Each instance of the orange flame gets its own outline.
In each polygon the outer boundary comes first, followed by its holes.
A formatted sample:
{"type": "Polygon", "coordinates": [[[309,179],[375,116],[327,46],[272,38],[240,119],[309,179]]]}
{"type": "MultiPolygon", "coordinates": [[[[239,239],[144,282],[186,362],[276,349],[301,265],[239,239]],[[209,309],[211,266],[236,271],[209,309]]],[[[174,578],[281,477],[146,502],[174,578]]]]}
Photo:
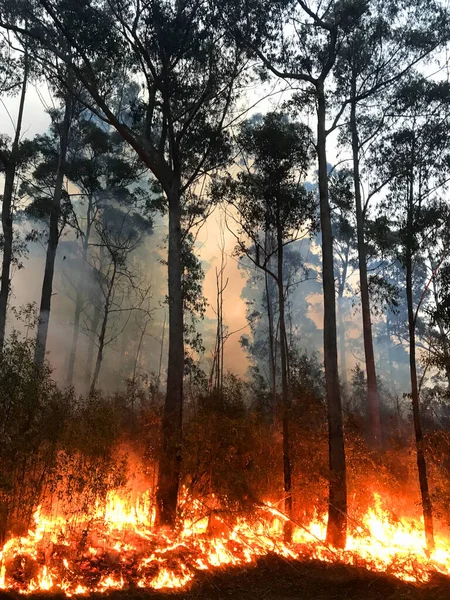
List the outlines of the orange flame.
{"type": "Polygon", "coordinates": [[[257,558],[272,553],[288,558],[313,558],[325,561],[360,565],[375,571],[391,573],[406,581],[427,581],[432,571],[450,575],[450,540],[436,536],[436,548],[430,557],[426,554],[423,525],[420,519],[407,518],[395,519],[382,505],[380,497],[375,493],[373,504],[358,523],[352,521],[345,550],[331,549],[325,543],[326,517],[317,516],[305,527],[295,526],[292,544],[285,544],[283,540],[283,524],[285,516],[269,504],[250,520],[240,518],[232,524],[223,522],[222,534],[208,536],[208,517],[202,516],[200,503],[194,506],[199,515],[185,519],[180,532],[169,535],[152,531],[154,517],[149,493],[143,494],[133,502],[115,492],[110,492],[104,505],[97,503],[93,516],[83,515],[67,519],[57,516],[47,517],[38,509],[34,516],[35,527],[25,537],[14,537],[7,541],[0,553],[0,589],[29,593],[36,591],[62,591],[68,596],[125,588],[132,583],[142,588],[167,589],[183,588],[189,585],[199,571],[230,565],[238,566],[255,562],[257,558]]]}

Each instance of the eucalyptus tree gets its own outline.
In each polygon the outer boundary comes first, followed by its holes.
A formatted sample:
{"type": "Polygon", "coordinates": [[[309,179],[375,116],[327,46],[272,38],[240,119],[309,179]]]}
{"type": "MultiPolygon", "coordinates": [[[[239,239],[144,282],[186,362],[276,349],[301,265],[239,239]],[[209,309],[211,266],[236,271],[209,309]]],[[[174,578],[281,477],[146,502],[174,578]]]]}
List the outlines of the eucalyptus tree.
{"type": "MultiPolygon", "coordinates": [[[[11,74],[9,69],[14,68],[21,74],[21,82],[14,81],[15,76],[11,78],[13,90],[20,85],[20,93],[17,118],[15,124],[15,132],[10,148],[5,142],[0,145],[0,163],[4,176],[4,187],[2,199],[2,227],[3,233],[2,248],[3,252],[0,285],[0,353],[2,352],[5,339],[5,335],[11,274],[11,267],[13,262],[14,238],[13,226],[14,198],[17,182],[17,172],[26,166],[27,150],[29,144],[21,142],[23,117],[27,87],[29,82],[30,58],[28,49],[25,44],[22,65],[16,64],[20,62],[11,57],[8,53],[0,59],[5,72],[11,74]]],[[[1,82],[0,93],[5,89],[5,82],[1,82]]]]}
{"type": "Polygon", "coordinates": [[[396,93],[396,109],[399,115],[399,126],[383,138],[378,149],[377,163],[382,175],[390,177],[389,192],[386,203],[391,224],[397,233],[397,255],[405,270],[411,395],[418,471],[427,545],[430,550],[434,547],[433,520],[432,505],[428,482],[420,408],[416,353],[416,331],[419,316],[429,285],[425,285],[420,296],[414,293],[414,279],[430,246],[436,243],[435,239],[436,225],[447,226],[443,221],[448,213],[442,207],[438,193],[449,179],[448,170],[450,163],[448,151],[449,110],[448,101],[449,86],[447,82],[433,82],[412,74],[408,81],[396,93]]]}
{"type": "Polygon", "coordinates": [[[351,290],[350,281],[354,268],[355,229],[352,217],[352,205],[354,197],[351,185],[352,173],[345,169],[336,171],[330,176],[330,199],[333,211],[332,220],[333,231],[338,312],[339,332],[340,376],[342,382],[347,383],[346,336],[344,315],[345,311],[345,293],[351,290]]]}
{"type": "Polygon", "coordinates": [[[165,195],[169,218],[168,268],[169,334],[167,389],[163,419],[163,450],[160,457],[157,496],[157,519],[159,524],[172,526],[175,522],[181,463],[184,351],[183,345],[182,252],[181,215],[184,203],[201,178],[224,163],[230,147],[223,129],[236,97],[236,82],[242,74],[246,62],[239,46],[229,39],[220,24],[218,11],[202,0],[157,0],[148,4],[135,0],[100,0],[69,4],[64,0],[21,0],[13,5],[7,0],[0,2],[0,24],[12,31],[17,37],[33,39],[35,57],[59,79],[59,65],[63,63],[83,89],[82,100],[98,118],[113,126],[130,145],[158,181],[165,195]],[[128,95],[129,81],[134,82],[137,95],[128,95]]]}
{"type": "MultiPolygon", "coordinates": [[[[289,390],[288,349],[285,302],[286,294],[286,280],[284,256],[285,247],[311,231],[315,224],[316,206],[314,195],[306,190],[304,183],[312,157],[311,132],[305,125],[291,121],[284,113],[268,113],[261,119],[253,119],[244,123],[241,127],[237,142],[242,154],[244,168],[239,171],[235,180],[229,180],[225,183],[224,196],[237,214],[238,230],[236,234],[238,254],[246,256],[258,268],[269,274],[276,284],[279,321],[279,339],[281,368],[283,455],[285,510],[289,517],[292,513],[292,480],[289,436],[291,399],[289,390]]],[[[289,520],[284,534],[289,540],[292,533],[289,520]]]]}
{"type": "Polygon", "coordinates": [[[21,193],[31,201],[26,208],[28,215],[48,222],[46,255],[41,295],[35,352],[35,359],[37,366],[42,367],[45,356],[51,305],[56,256],[59,241],[68,219],[68,194],[64,186],[65,176],[66,157],[70,140],[70,128],[74,118],[76,109],[71,96],[67,94],[65,103],[61,109],[50,110],[51,124],[49,133],[38,136],[33,141],[33,165],[28,176],[21,187],[21,193]]]}
{"type": "Polygon", "coordinates": [[[95,251],[89,254],[88,260],[92,267],[98,286],[91,300],[96,306],[100,316],[98,331],[89,332],[95,337],[97,349],[95,364],[89,392],[92,394],[96,388],[104,356],[105,348],[111,344],[122,334],[132,312],[142,309],[149,297],[150,290],[136,271],[131,259],[133,253],[141,243],[143,235],[151,226],[147,219],[143,219],[140,214],[132,210],[122,210],[110,205],[105,205],[100,210],[100,214],[94,223],[95,238],[92,242],[95,251]],[[125,327],[121,317],[126,314],[125,327]]]}
{"type": "Polygon", "coordinates": [[[334,89],[331,75],[344,39],[352,29],[357,26],[368,8],[366,3],[352,0],[307,2],[303,0],[253,1],[236,0],[230,3],[230,10],[224,11],[228,28],[247,49],[251,56],[258,58],[262,65],[263,76],[270,74],[283,80],[300,82],[300,89],[295,95],[296,106],[302,110],[308,108],[315,111],[317,120],[316,149],[318,164],[318,188],[319,192],[322,259],[322,275],[324,318],[323,332],[325,377],[328,414],[329,440],[329,496],[327,536],[328,543],[340,547],[345,546],[347,519],[347,486],[341,399],[338,371],[338,364],[333,242],[328,183],[327,150],[327,138],[336,128],[343,111],[339,108],[330,119],[331,93],[334,89]]]}
{"type": "Polygon", "coordinates": [[[76,191],[69,194],[71,213],[69,217],[69,225],[74,229],[77,240],[72,246],[76,245],[73,264],[76,275],[72,278],[75,297],[75,307],[73,321],[73,334],[67,372],[67,384],[71,386],[73,379],[82,312],[86,304],[87,281],[91,275],[88,265],[89,247],[96,223],[103,207],[115,204],[122,206],[136,203],[139,196],[139,204],[146,203],[145,193],[138,187],[140,171],[139,166],[125,151],[125,142],[114,130],[110,130],[90,116],[84,115],[73,125],[71,142],[68,153],[65,170],[67,177],[76,187],[76,191]],[[132,192],[130,186],[134,187],[132,192]]]}
{"type": "Polygon", "coordinates": [[[64,182],[66,159],[69,143],[70,128],[73,120],[74,102],[71,93],[67,92],[64,101],[62,120],[56,121],[54,125],[59,139],[59,145],[54,174],[54,184],[50,209],[48,237],[40,304],[35,353],[35,361],[38,367],[42,367],[45,357],[50,317],[51,304],[56,256],[60,236],[61,205],[64,192],[64,182]]]}
{"type": "Polygon", "coordinates": [[[349,8],[366,5],[365,9],[346,31],[340,42],[339,52],[333,70],[336,86],[334,100],[341,111],[349,112],[349,121],[341,131],[341,144],[351,145],[355,202],[356,229],[362,317],[367,384],[367,412],[369,428],[369,438],[373,446],[380,446],[382,436],[372,331],[366,243],[365,238],[365,222],[370,202],[385,182],[377,181],[363,202],[361,160],[365,149],[370,145],[386,124],[387,114],[390,108],[386,98],[393,87],[397,86],[410,70],[437,49],[444,46],[448,39],[448,15],[439,1],[415,0],[403,5],[395,0],[389,1],[372,0],[364,2],[349,3],[349,8]],[[373,109],[375,98],[377,109],[373,109]]]}

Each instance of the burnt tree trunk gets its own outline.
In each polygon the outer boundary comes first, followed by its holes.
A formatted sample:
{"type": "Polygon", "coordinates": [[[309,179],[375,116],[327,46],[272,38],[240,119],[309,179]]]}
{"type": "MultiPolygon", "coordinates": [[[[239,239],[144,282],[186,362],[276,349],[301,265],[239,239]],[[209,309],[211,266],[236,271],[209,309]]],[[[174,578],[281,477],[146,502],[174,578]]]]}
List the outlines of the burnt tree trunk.
{"type": "MultiPolygon", "coordinates": [[[[362,204],[359,156],[359,140],[356,116],[356,104],[353,100],[351,106],[350,123],[352,139],[353,173],[356,213],[356,223],[361,302],[362,313],[363,331],[367,384],[367,411],[369,439],[373,447],[381,447],[381,433],[380,404],[377,383],[373,343],[367,268],[367,256],[364,235],[364,216],[362,204]]],[[[353,89],[354,96],[357,90],[353,89]]]]}
{"type": "Polygon", "coordinates": [[[168,364],[167,375],[167,385],[162,424],[162,451],[160,457],[158,471],[158,483],[156,495],[156,523],[160,526],[173,527],[176,519],[177,501],[178,497],[181,461],[183,392],[184,358],[182,268],[181,202],[179,178],[172,182],[168,195],[169,215],[168,270],[169,334],[168,364]]]}
{"type": "Polygon", "coordinates": [[[318,124],[317,135],[318,170],[320,210],[320,218],[322,237],[322,266],[324,317],[324,359],[329,437],[329,466],[330,472],[328,518],[326,539],[328,543],[336,547],[344,547],[346,542],[347,508],[346,465],[344,445],[343,424],[338,369],[336,314],[333,249],[333,242],[329,201],[326,149],[326,106],[323,82],[319,80],[316,87],[318,124]]]}
{"type": "Polygon", "coordinates": [[[427,469],[424,450],[424,441],[420,413],[419,394],[417,378],[415,334],[416,320],[413,307],[413,294],[412,277],[413,273],[412,250],[414,242],[413,227],[414,210],[413,197],[413,176],[411,172],[409,185],[407,219],[407,243],[405,260],[406,278],[406,290],[409,339],[409,353],[412,407],[416,447],[416,456],[424,522],[427,549],[431,551],[435,548],[432,506],[428,483],[427,469]]]}
{"type": "Polygon", "coordinates": [[[5,174],[4,191],[2,201],[3,256],[0,285],[0,354],[3,350],[5,338],[7,311],[8,302],[10,287],[11,267],[13,254],[13,227],[12,204],[19,149],[21,131],[23,119],[25,98],[28,79],[28,54],[26,49],[24,60],[24,73],[14,139],[13,142],[10,155],[5,166],[5,174]]]}
{"type": "Polygon", "coordinates": [[[44,364],[50,315],[54,272],[57,248],[59,240],[59,222],[61,211],[61,202],[63,187],[66,157],[68,146],[72,107],[72,97],[69,91],[65,100],[65,107],[60,140],[60,148],[53,196],[50,215],[49,230],[49,236],[47,248],[43,282],[41,296],[35,355],[35,363],[39,368],[44,364]]]}
{"type": "MultiPolygon", "coordinates": [[[[283,279],[283,244],[281,228],[278,223],[277,230],[277,283],[279,307],[280,351],[282,394],[282,425],[283,447],[283,469],[284,491],[285,498],[284,503],[284,511],[289,518],[292,518],[292,479],[290,449],[290,402],[288,370],[287,347],[285,315],[285,303],[283,279]]],[[[292,520],[287,520],[284,525],[284,536],[285,542],[291,542],[292,538],[292,520]]]]}

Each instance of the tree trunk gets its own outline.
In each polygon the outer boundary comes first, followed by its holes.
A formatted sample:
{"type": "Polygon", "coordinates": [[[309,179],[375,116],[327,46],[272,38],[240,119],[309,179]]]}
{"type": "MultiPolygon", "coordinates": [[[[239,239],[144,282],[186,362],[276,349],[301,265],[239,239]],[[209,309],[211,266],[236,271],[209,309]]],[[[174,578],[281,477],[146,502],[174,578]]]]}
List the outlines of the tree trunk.
{"type": "Polygon", "coordinates": [[[162,425],[162,450],[159,462],[156,501],[157,510],[156,521],[157,525],[172,527],[175,525],[181,462],[182,427],[184,357],[183,318],[182,267],[181,207],[180,188],[179,180],[173,182],[168,196],[169,212],[168,276],[169,328],[169,339],[167,384],[162,425]]]}
{"type": "MultiPolygon", "coordinates": [[[[285,500],[284,501],[284,509],[287,516],[292,519],[292,481],[290,451],[290,397],[288,384],[287,351],[287,346],[285,316],[285,304],[283,280],[283,242],[280,228],[278,225],[277,230],[277,280],[279,307],[280,347],[281,372],[282,390],[282,424],[283,446],[283,465],[284,487],[285,500]]],[[[284,540],[288,543],[292,541],[292,520],[287,520],[284,525],[284,540]]]]}
{"type": "Polygon", "coordinates": [[[267,309],[267,314],[269,338],[269,361],[271,381],[272,401],[272,414],[273,424],[276,425],[277,405],[277,386],[276,369],[275,354],[274,331],[274,324],[272,300],[269,285],[269,276],[267,272],[264,272],[265,282],[265,290],[267,309]]]}
{"type": "Polygon", "coordinates": [[[343,384],[346,385],[347,383],[347,373],[346,350],[346,345],[345,326],[343,318],[343,300],[342,296],[338,296],[338,301],[339,328],[340,367],[340,376],[343,384]]]}
{"type": "Polygon", "coordinates": [[[163,327],[162,330],[160,346],[160,352],[158,368],[158,373],[157,380],[155,388],[156,388],[156,393],[159,393],[161,380],[162,368],[164,348],[165,335],[166,323],[166,313],[164,313],[163,327]]]}
{"type": "Polygon", "coordinates": [[[92,198],[89,198],[88,204],[87,219],[87,225],[82,246],[82,257],[83,263],[76,292],[76,298],[73,329],[73,334],[66,381],[68,386],[72,386],[74,371],[80,328],[80,321],[82,309],[82,305],[85,287],[84,285],[86,274],[85,268],[87,261],[91,227],[92,224],[90,215],[92,210],[92,198]]]}
{"type": "Polygon", "coordinates": [[[318,130],[317,135],[318,169],[320,207],[320,217],[322,237],[322,266],[324,317],[324,359],[329,435],[329,466],[330,470],[328,519],[326,539],[328,544],[338,547],[344,547],[346,542],[347,510],[346,467],[344,444],[342,412],[338,372],[335,291],[333,249],[333,243],[328,192],[328,180],[326,150],[326,108],[323,84],[320,80],[317,85],[318,130]]]}
{"type": "Polygon", "coordinates": [[[63,187],[65,164],[68,145],[72,106],[72,97],[68,92],[65,102],[65,108],[60,143],[60,149],[50,216],[49,233],[43,283],[42,288],[35,354],[35,363],[39,368],[44,364],[50,315],[54,272],[57,248],[59,239],[59,221],[61,209],[61,202],[63,187]]]}
{"type": "MultiPolygon", "coordinates": [[[[92,366],[94,354],[94,342],[92,338],[90,338],[89,342],[87,355],[85,377],[87,383],[92,381],[92,366]]],[[[91,332],[95,337],[100,321],[100,310],[96,304],[94,307],[94,313],[91,320],[91,332]]],[[[89,384],[90,389],[90,383],[89,384]]]]}
{"type": "Polygon", "coordinates": [[[9,159],[5,169],[5,179],[2,203],[3,254],[2,269],[0,283],[0,354],[3,350],[5,338],[7,311],[8,302],[10,287],[10,277],[13,252],[13,226],[12,205],[21,131],[23,119],[25,98],[28,79],[28,53],[26,49],[24,59],[24,76],[21,91],[18,114],[14,138],[9,159]]]}
{"type": "Polygon", "coordinates": [[[346,350],[346,346],[345,325],[343,315],[343,300],[345,288],[345,284],[347,279],[348,263],[350,246],[350,242],[349,242],[346,249],[345,256],[345,261],[342,268],[342,274],[338,291],[338,308],[339,324],[340,370],[341,371],[340,376],[343,384],[347,384],[347,373],[346,350]]]}
{"type": "Polygon", "coordinates": [[[105,343],[106,332],[111,308],[111,301],[113,294],[115,282],[118,266],[116,257],[113,255],[113,272],[108,285],[108,291],[105,300],[102,322],[98,343],[98,348],[96,362],[90,388],[90,395],[92,395],[95,390],[100,372],[103,359],[103,354],[105,343]]]}
{"type": "Polygon", "coordinates": [[[426,542],[428,551],[432,551],[435,547],[434,540],[434,533],[432,507],[428,484],[427,469],[424,451],[424,442],[420,414],[419,395],[417,377],[416,359],[415,332],[416,320],[413,308],[412,269],[413,223],[413,177],[411,176],[409,196],[408,202],[407,227],[408,232],[405,264],[406,272],[406,291],[408,318],[409,340],[409,352],[412,406],[416,446],[416,455],[425,531],[426,542]]]}
{"type": "Polygon", "coordinates": [[[359,140],[356,116],[356,103],[352,101],[350,120],[352,139],[353,169],[354,190],[355,196],[357,240],[360,286],[364,344],[367,384],[367,410],[369,437],[370,442],[373,447],[380,447],[382,442],[379,397],[377,384],[372,332],[367,269],[367,259],[364,235],[364,217],[362,205],[359,158],[359,140]]]}

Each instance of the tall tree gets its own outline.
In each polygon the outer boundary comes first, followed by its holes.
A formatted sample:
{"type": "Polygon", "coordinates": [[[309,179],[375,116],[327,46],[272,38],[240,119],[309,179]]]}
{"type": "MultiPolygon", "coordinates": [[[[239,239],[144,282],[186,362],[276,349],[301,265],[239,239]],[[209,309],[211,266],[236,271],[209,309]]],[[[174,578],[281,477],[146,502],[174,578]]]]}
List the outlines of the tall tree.
{"type": "MultiPolygon", "coordinates": [[[[373,446],[381,446],[381,423],[373,342],[367,264],[367,253],[365,237],[365,222],[369,200],[374,196],[373,192],[362,202],[361,157],[364,148],[371,143],[385,122],[385,114],[381,108],[376,115],[368,105],[398,83],[412,68],[448,39],[447,15],[440,3],[416,0],[400,7],[397,1],[380,2],[374,1],[349,3],[349,24],[341,41],[338,55],[333,73],[337,82],[336,99],[342,111],[349,106],[349,123],[341,137],[346,145],[349,138],[352,155],[358,260],[364,346],[368,395],[367,410],[369,438],[373,446]]],[[[383,102],[379,102],[378,107],[383,106],[383,102]]]]}
{"type": "Polygon", "coordinates": [[[150,290],[142,282],[131,261],[131,255],[138,247],[142,240],[142,234],[150,224],[137,213],[119,210],[112,206],[104,206],[94,225],[97,240],[93,244],[96,250],[88,259],[92,266],[99,286],[95,291],[97,298],[92,299],[93,304],[98,306],[98,311],[100,315],[99,324],[99,330],[90,333],[96,338],[97,354],[90,389],[91,395],[96,388],[103,361],[105,348],[117,339],[123,332],[133,311],[140,310],[148,298],[150,290]],[[126,314],[125,327],[121,317],[126,314]]]}
{"type": "Polygon", "coordinates": [[[405,270],[411,395],[417,462],[427,545],[430,551],[434,548],[433,517],[425,454],[423,430],[421,421],[416,352],[416,330],[419,313],[425,294],[428,290],[427,285],[419,298],[414,292],[414,276],[428,246],[434,243],[432,238],[437,224],[447,212],[442,210],[436,197],[436,192],[447,180],[445,169],[449,163],[448,148],[448,82],[434,83],[417,76],[411,78],[396,94],[396,107],[400,116],[399,127],[382,141],[379,148],[378,162],[380,170],[391,173],[390,193],[386,203],[390,210],[390,218],[397,231],[397,254],[405,270]]]}
{"type": "Polygon", "coordinates": [[[67,153],[68,149],[70,128],[73,116],[73,98],[71,92],[67,92],[64,102],[63,115],[62,121],[57,125],[59,136],[59,150],[55,174],[53,195],[51,204],[47,247],[40,303],[35,354],[35,361],[38,367],[42,367],[45,357],[50,317],[51,303],[56,256],[60,233],[61,205],[63,194],[64,179],[67,153]]]}
{"type": "Polygon", "coordinates": [[[91,274],[88,268],[89,247],[96,223],[102,208],[109,204],[129,205],[134,203],[141,194],[138,187],[131,193],[128,186],[138,184],[139,170],[125,153],[125,145],[122,139],[114,130],[110,131],[92,118],[82,117],[73,125],[70,146],[65,169],[68,178],[77,188],[76,192],[70,195],[70,204],[73,210],[68,221],[75,231],[77,240],[74,256],[74,263],[70,276],[73,282],[75,306],[73,322],[73,334],[67,372],[67,384],[71,386],[73,379],[82,312],[86,302],[87,282],[91,274]]]}
{"type": "Polygon", "coordinates": [[[13,259],[13,202],[17,171],[24,157],[21,148],[21,139],[25,100],[29,76],[30,64],[30,59],[27,46],[25,46],[23,57],[23,67],[22,80],[14,138],[10,149],[1,148],[0,155],[0,161],[5,178],[2,205],[3,253],[0,283],[0,354],[3,349],[5,338],[6,325],[8,301],[10,288],[11,270],[13,259]]]}
{"type": "Polygon", "coordinates": [[[86,1],[70,7],[63,0],[20,0],[14,16],[10,14],[10,2],[3,0],[0,4],[0,22],[17,36],[33,38],[36,59],[56,65],[52,75],[60,79],[58,65],[61,60],[84,89],[83,101],[100,118],[116,128],[158,180],[166,198],[169,220],[168,267],[169,337],[167,387],[163,421],[163,450],[160,457],[157,496],[157,520],[160,525],[174,526],[180,475],[182,428],[184,355],[183,339],[182,248],[181,218],[183,205],[191,196],[187,192],[195,187],[197,181],[224,162],[228,149],[223,130],[235,97],[235,84],[245,65],[241,49],[226,36],[218,18],[218,11],[201,1],[176,2],[161,0],[146,4],[133,0],[125,4],[119,0],[86,1]],[[128,95],[127,81],[136,81],[134,96],[128,95]],[[29,19],[17,22],[17,11],[29,19]]]}
{"type": "Polygon", "coordinates": [[[238,39],[247,46],[249,52],[260,59],[266,72],[285,80],[294,80],[304,84],[305,89],[296,96],[301,107],[314,105],[317,118],[316,150],[318,161],[318,182],[320,206],[320,221],[322,237],[322,273],[324,316],[324,359],[329,431],[329,513],[327,529],[327,542],[340,548],[345,546],[347,521],[347,486],[341,399],[338,372],[336,312],[332,228],[329,199],[327,157],[327,137],[335,129],[341,114],[340,110],[331,125],[327,129],[330,78],[343,39],[366,10],[366,4],[349,0],[307,3],[303,0],[292,0],[288,2],[240,2],[232,2],[228,26],[238,39]]]}
{"type": "MultiPolygon", "coordinates": [[[[246,168],[237,174],[237,181],[228,181],[226,197],[236,211],[239,230],[237,234],[237,251],[251,260],[255,266],[271,276],[276,283],[279,318],[279,338],[281,367],[283,458],[285,509],[287,515],[292,516],[292,478],[290,440],[290,402],[288,356],[289,347],[287,334],[285,300],[286,296],[286,275],[284,271],[284,247],[306,234],[314,226],[316,209],[313,195],[307,191],[303,184],[311,159],[311,132],[306,126],[290,121],[286,115],[278,113],[269,113],[260,120],[251,120],[242,126],[237,142],[244,156],[246,168]],[[272,242],[267,246],[267,238],[272,242]]],[[[292,533],[290,521],[285,530],[285,538],[290,541],[292,533]]]]}
{"type": "Polygon", "coordinates": [[[353,272],[353,257],[355,232],[352,220],[352,213],[353,193],[351,187],[352,174],[346,169],[334,172],[330,179],[330,199],[333,209],[333,226],[335,257],[335,265],[337,294],[339,333],[340,377],[343,383],[347,383],[346,340],[346,330],[344,317],[345,311],[345,293],[350,287],[349,281],[353,272]]]}

